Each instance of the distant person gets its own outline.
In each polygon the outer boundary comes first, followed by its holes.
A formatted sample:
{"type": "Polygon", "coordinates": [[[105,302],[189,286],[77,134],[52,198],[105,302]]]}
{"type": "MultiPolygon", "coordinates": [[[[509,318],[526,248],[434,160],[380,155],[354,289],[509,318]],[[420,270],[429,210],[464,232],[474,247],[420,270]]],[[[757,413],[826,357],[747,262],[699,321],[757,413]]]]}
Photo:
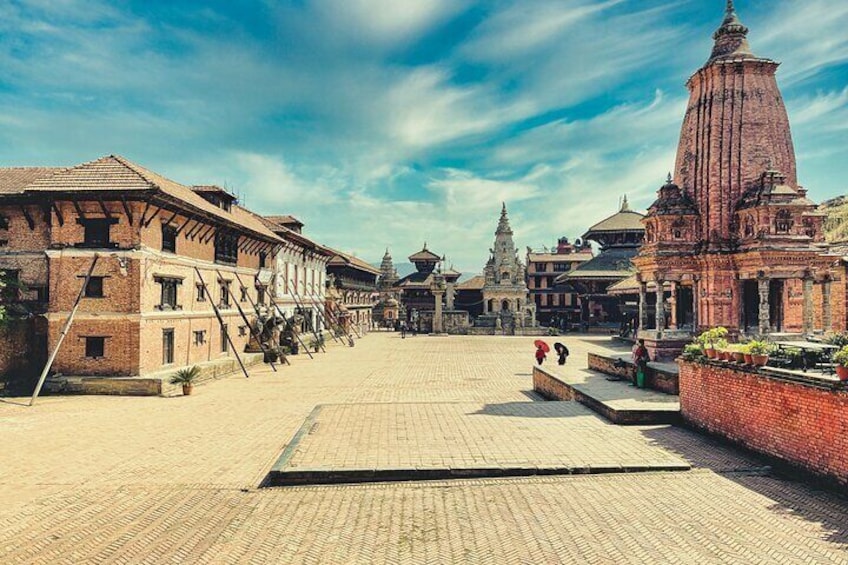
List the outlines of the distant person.
{"type": "Polygon", "coordinates": [[[405,339],[407,330],[407,327],[405,322],[401,322],[400,325],[400,330],[402,339],[405,339]]]}
{"type": "Polygon", "coordinates": [[[536,346],[535,356],[537,364],[541,366],[546,358],[546,354],[544,350],[540,344],[536,346]]]}
{"type": "Polygon", "coordinates": [[[650,360],[648,351],[645,345],[644,339],[639,339],[633,350],[633,362],[636,367],[636,381],[635,383],[638,388],[644,388],[645,376],[648,361],[650,360]]]}
{"type": "Polygon", "coordinates": [[[558,365],[562,366],[566,364],[568,357],[570,353],[567,347],[563,344],[557,343],[554,347],[557,352],[558,356],[558,365]]]}

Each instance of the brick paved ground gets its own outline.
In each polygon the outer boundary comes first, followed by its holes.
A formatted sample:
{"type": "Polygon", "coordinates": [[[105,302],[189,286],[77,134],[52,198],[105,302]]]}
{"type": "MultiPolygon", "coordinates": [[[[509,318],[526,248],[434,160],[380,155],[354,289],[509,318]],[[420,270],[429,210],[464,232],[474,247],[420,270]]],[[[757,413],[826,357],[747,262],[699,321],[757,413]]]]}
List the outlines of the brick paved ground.
{"type": "MultiPolygon", "coordinates": [[[[168,398],[47,397],[32,409],[0,401],[0,563],[381,563],[385,562],[662,563],[795,562],[848,563],[848,502],[836,496],[762,474],[762,463],[688,431],[664,426],[632,428],[634,445],[650,444],[690,461],[696,469],[687,472],[261,489],[256,488],[307,416],[319,404],[457,402],[471,405],[531,402],[532,338],[412,338],[371,334],[352,349],[335,346],[314,361],[299,358],[275,375],[265,368],[248,379],[234,377],[196,388],[194,397],[168,398]]],[[[572,363],[584,359],[589,343],[569,339],[572,363]]]]}

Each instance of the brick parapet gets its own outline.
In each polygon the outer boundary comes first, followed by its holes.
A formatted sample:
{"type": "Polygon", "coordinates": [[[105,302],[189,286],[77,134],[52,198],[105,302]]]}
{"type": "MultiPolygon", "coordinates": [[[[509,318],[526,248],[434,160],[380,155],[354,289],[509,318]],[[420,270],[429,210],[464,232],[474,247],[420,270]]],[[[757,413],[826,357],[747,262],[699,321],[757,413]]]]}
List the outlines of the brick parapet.
{"type": "Polygon", "coordinates": [[[715,363],[699,364],[680,361],[680,400],[682,417],[690,425],[724,437],[751,449],[802,468],[808,471],[848,486],[848,390],[835,388],[827,382],[813,387],[814,382],[793,382],[753,369],[731,367],[715,363]]]}
{"type": "MultiPolygon", "coordinates": [[[[588,368],[609,375],[620,377],[631,382],[635,382],[636,366],[631,362],[613,357],[600,355],[593,353],[588,353],[588,368]]],[[[668,372],[649,365],[646,372],[645,384],[647,388],[668,394],[676,395],[679,393],[678,378],[676,373],[668,372]]]]}

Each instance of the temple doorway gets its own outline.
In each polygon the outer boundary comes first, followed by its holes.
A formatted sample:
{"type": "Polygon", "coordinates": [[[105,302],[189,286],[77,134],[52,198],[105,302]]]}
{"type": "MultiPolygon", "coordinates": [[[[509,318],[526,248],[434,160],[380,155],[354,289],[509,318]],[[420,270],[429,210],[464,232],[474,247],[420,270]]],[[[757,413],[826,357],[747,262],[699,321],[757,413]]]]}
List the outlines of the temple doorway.
{"type": "Polygon", "coordinates": [[[693,328],[694,323],[693,302],[693,291],[692,287],[684,287],[678,286],[676,296],[676,315],[677,327],[681,329],[686,329],[693,328]]]}
{"type": "Polygon", "coordinates": [[[503,300],[502,305],[502,311],[506,312],[510,311],[510,304],[509,300],[503,300]]]}
{"type": "Polygon", "coordinates": [[[743,280],[743,329],[746,334],[755,334],[759,332],[759,301],[758,280],[743,280]]]}
{"type": "Polygon", "coordinates": [[[772,332],[781,332],[783,329],[783,314],[784,310],[783,303],[783,298],[784,282],[781,280],[771,280],[769,290],[769,301],[770,323],[772,332]]]}

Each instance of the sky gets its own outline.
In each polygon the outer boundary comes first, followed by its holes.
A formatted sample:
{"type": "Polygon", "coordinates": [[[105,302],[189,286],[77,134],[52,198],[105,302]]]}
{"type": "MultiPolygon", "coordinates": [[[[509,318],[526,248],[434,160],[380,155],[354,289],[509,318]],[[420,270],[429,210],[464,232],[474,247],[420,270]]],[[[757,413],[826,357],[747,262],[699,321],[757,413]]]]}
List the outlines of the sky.
{"type": "MultiPolygon", "coordinates": [[[[245,206],[265,214],[293,214],[306,224],[304,234],[377,264],[387,247],[398,263],[425,244],[469,276],[483,269],[503,201],[507,204],[518,248],[553,246],[559,236],[578,237],[592,224],[616,212],[625,193],[634,209],[646,210],[672,167],[688,94],[684,83],[707,59],[725,8],[724,0],[179,0],[0,0],[0,166],[73,165],[115,153],[184,184],[219,184],[238,194],[245,206]]],[[[735,4],[756,54],[783,62],[777,77],[788,107],[798,159],[799,180],[819,202],[848,192],[848,2],[831,0],[738,0],[735,4]]]]}

